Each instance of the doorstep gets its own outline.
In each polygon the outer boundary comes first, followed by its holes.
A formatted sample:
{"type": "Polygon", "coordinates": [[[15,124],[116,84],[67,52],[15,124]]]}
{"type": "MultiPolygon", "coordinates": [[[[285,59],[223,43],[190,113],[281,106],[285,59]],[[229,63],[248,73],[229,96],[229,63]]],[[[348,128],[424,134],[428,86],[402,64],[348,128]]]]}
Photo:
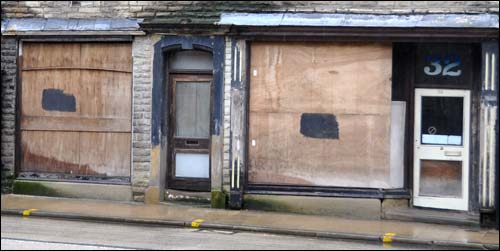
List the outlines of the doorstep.
{"type": "Polygon", "coordinates": [[[164,201],[163,203],[167,204],[171,204],[189,206],[204,208],[211,208],[211,192],[195,192],[179,190],[170,189],[166,189],[164,196],[164,201]]]}
{"type": "Polygon", "coordinates": [[[480,228],[480,220],[479,215],[472,215],[466,212],[461,212],[446,210],[433,209],[415,208],[404,207],[400,208],[395,208],[383,211],[383,219],[388,220],[406,221],[413,222],[417,222],[438,224],[451,225],[473,227],[480,228]]]}

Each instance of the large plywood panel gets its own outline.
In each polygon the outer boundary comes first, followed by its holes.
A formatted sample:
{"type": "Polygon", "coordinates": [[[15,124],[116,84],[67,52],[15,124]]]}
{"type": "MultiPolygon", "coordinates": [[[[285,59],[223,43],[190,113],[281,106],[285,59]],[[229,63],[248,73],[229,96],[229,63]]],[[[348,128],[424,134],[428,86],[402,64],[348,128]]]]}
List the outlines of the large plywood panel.
{"type": "Polygon", "coordinates": [[[21,134],[22,155],[21,164],[21,172],[35,172],[58,173],[66,173],[70,174],[75,173],[86,173],[88,170],[81,170],[79,163],[79,144],[80,136],[78,132],[57,132],[35,131],[22,131],[21,134]]]}
{"type": "Polygon", "coordinates": [[[132,65],[131,48],[130,43],[33,43],[25,42],[22,47],[23,57],[22,70],[70,68],[85,69],[96,69],[127,72],[131,73],[132,69],[132,65]]]}
{"type": "Polygon", "coordinates": [[[80,67],[80,55],[81,43],[25,43],[23,43],[22,50],[23,59],[22,64],[22,69],[25,70],[29,69],[48,68],[76,68],[80,67]]]}
{"type": "Polygon", "coordinates": [[[81,166],[89,166],[95,173],[104,174],[108,176],[130,176],[130,140],[131,142],[130,133],[96,133],[82,132],[80,135],[80,153],[79,157],[81,166]]]}
{"type": "Polygon", "coordinates": [[[131,57],[131,45],[124,43],[110,43],[106,44],[92,43],[24,43],[24,59],[22,77],[22,111],[21,128],[29,130],[111,131],[131,131],[131,126],[131,57]],[[64,106],[64,100],[72,102],[69,109],[53,109],[47,108],[47,103],[55,104],[55,106],[64,106]],[[45,92],[50,92],[56,99],[49,100],[45,92]]]}
{"type": "Polygon", "coordinates": [[[130,176],[131,108],[131,45],[126,43],[24,43],[23,48],[21,99],[21,144],[23,155],[21,162],[21,171],[71,174],[76,175],[109,176],[130,176]]]}
{"type": "MultiPolygon", "coordinates": [[[[39,71],[26,71],[22,73],[23,78],[22,105],[22,116],[21,127],[27,129],[53,130],[55,128],[70,130],[86,130],[79,125],[89,126],[92,131],[98,130],[107,131],[130,131],[131,121],[131,74],[119,72],[84,70],[54,70],[48,71],[43,70],[39,71]],[[74,103],[74,110],[66,110],[48,109],[42,104],[48,102],[45,95],[48,91],[57,92],[66,99],[70,98],[74,103]],[[67,128],[60,128],[63,124],[55,122],[56,117],[58,122],[65,117],[67,121],[67,128]],[[28,123],[35,120],[37,123],[28,123]]],[[[49,101],[61,105],[65,103],[60,100],[49,101]]]]}
{"type": "Polygon", "coordinates": [[[51,117],[80,117],[80,106],[78,101],[80,100],[81,78],[80,70],[56,70],[50,71],[43,70],[39,71],[22,71],[22,116],[51,117]],[[65,95],[75,97],[75,112],[60,111],[56,109],[44,109],[42,102],[44,94],[44,91],[56,90],[65,95]]]}
{"type": "Polygon", "coordinates": [[[81,108],[81,116],[88,118],[104,118],[131,119],[131,74],[126,73],[103,71],[95,71],[81,70],[81,82],[80,99],[79,103],[81,108]]]}
{"type": "Polygon", "coordinates": [[[81,45],[81,68],[97,68],[101,69],[117,71],[132,72],[132,51],[130,43],[85,43],[81,45]]]}
{"type": "Polygon", "coordinates": [[[251,66],[251,80],[250,97],[252,105],[250,107],[250,111],[285,112],[329,112],[333,110],[337,112],[353,114],[376,114],[389,112],[390,99],[391,50],[390,46],[378,44],[352,43],[345,44],[319,43],[288,43],[284,44],[274,43],[269,44],[257,43],[252,45],[251,66]]]}
{"type": "Polygon", "coordinates": [[[253,43],[252,48],[251,63],[249,137],[251,143],[249,147],[249,182],[256,183],[298,185],[360,187],[390,188],[389,149],[390,151],[389,136],[391,101],[391,70],[392,48],[390,44],[356,43],[253,43]],[[303,113],[328,114],[334,115],[338,123],[339,139],[306,137],[301,132],[301,117],[303,113]]]}
{"type": "Polygon", "coordinates": [[[76,175],[105,176],[130,176],[130,133],[124,133],[66,132],[48,131],[23,131],[21,136],[22,146],[22,151],[21,172],[62,173],[76,175]]]}

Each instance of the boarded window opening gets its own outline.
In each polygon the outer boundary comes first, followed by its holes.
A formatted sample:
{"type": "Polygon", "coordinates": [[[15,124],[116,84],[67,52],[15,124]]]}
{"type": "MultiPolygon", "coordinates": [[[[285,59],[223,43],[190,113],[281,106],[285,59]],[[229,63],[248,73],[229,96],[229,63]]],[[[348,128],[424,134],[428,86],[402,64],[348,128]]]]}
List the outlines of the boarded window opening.
{"type": "Polygon", "coordinates": [[[390,160],[391,86],[392,58],[392,44],[383,43],[254,42],[251,48],[249,119],[249,183],[256,184],[313,186],[329,186],[383,188],[391,188],[390,160]]]}
{"type": "Polygon", "coordinates": [[[29,178],[66,179],[76,179],[117,183],[130,182],[131,102],[132,63],[130,43],[34,43],[24,42],[23,47],[23,59],[21,67],[22,84],[20,136],[21,140],[21,159],[19,176],[29,178]]]}

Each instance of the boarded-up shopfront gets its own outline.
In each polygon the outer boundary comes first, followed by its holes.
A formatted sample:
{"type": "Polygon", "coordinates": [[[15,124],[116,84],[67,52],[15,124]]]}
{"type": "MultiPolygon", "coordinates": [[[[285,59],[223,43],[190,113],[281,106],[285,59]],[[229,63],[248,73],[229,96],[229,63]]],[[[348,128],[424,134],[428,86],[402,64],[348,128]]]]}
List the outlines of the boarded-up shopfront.
{"type": "Polygon", "coordinates": [[[131,104],[131,83],[132,73],[131,45],[127,43],[32,43],[25,42],[22,48],[21,78],[22,82],[21,90],[20,147],[21,154],[19,171],[21,177],[32,177],[92,180],[112,180],[120,182],[130,181],[131,104]]]}
{"type": "Polygon", "coordinates": [[[258,184],[381,188],[391,188],[389,155],[390,149],[392,49],[391,43],[299,42],[256,42],[251,45],[249,124],[249,160],[248,179],[250,184],[258,184]]]}

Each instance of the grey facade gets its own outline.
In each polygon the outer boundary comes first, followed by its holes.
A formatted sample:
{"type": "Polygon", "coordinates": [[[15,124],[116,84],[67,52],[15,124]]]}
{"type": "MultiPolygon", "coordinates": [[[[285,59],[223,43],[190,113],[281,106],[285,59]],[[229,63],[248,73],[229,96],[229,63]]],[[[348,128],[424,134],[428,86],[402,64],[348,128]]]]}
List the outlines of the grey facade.
{"type": "MultiPolygon", "coordinates": [[[[498,104],[498,68],[491,65],[491,58],[486,65],[485,58],[495,54],[498,66],[498,2],[494,1],[306,1],[127,1],[3,1],[2,9],[2,168],[11,174],[15,174],[21,157],[16,147],[16,134],[19,124],[16,102],[19,46],[24,42],[129,41],[132,47],[131,177],[129,183],[120,184],[135,202],[156,203],[166,199],[169,146],[169,125],[166,119],[168,98],[164,84],[167,79],[164,62],[170,45],[183,50],[210,47],[214,62],[213,82],[212,128],[210,138],[210,190],[213,207],[242,208],[247,197],[269,196],[280,199],[287,195],[297,198],[319,194],[330,199],[372,199],[376,207],[383,208],[385,203],[393,200],[403,204],[411,204],[412,188],[411,163],[405,163],[405,182],[401,189],[376,189],[327,186],[292,186],[285,188],[268,184],[248,184],[248,148],[251,144],[248,137],[248,91],[251,87],[250,48],[254,41],[267,42],[283,41],[288,42],[341,42],[345,41],[384,42],[402,45],[416,45],[420,43],[467,43],[477,49],[475,56],[481,63],[474,66],[475,79],[472,88],[472,107],[481,114],[471,118],[470,195],[468,214],[476,215],[493,213],[495,176],[494,164],[498,157],[492,150],[497,143],[493,132],[498,104]]],[[[397,92],[393,83],[392,92],[397,92]]]]}

